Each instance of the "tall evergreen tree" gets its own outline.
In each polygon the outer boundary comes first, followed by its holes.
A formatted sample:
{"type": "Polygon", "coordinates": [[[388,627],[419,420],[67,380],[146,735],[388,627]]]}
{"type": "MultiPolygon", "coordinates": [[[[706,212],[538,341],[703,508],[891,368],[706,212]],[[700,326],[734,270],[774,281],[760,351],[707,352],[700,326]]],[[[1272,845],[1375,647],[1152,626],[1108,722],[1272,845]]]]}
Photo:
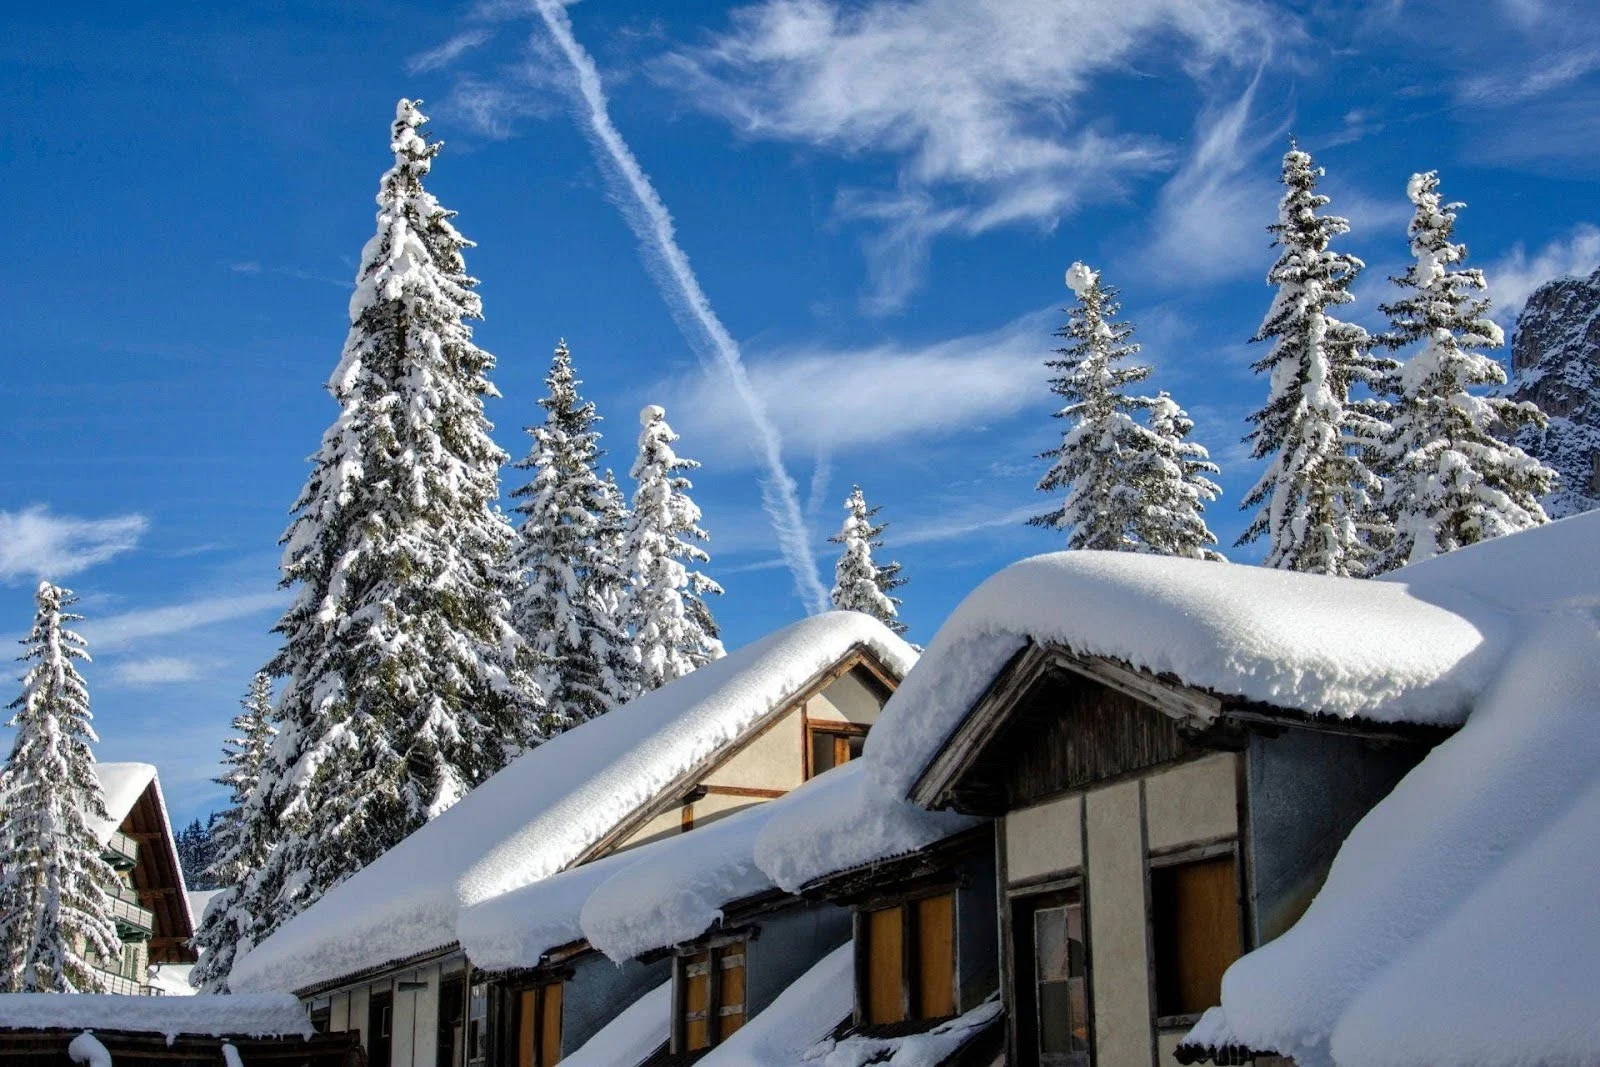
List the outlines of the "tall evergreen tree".
{"type": "Polygon", "coordinates": [[[1347,219],[1316,214],[1330,199],[1315,190],[1324,171],[1293,143],[1283,159],[1279,221],[1268,228],[1282,252],[1266,278],[1278,291],[1253,341],[1272,341],[1270,352],[1254,364],[1255,372],[1270,375],[1267,404],[1250,416],[1253,458],[1269,460],[1266,470],[1241,505],[1256,512],[1238,544],[1268,538],[1267,567],[1349,576],[1366,574],[1370,540],[1383,538],[1375,497],[1381,487],[1360,454],[1380,441],[1384,431],[1377,405],[1351,404],[1350,389],[1356,384],[1376,385],[1391,364],[1372,356],[1366,330],[1333,317],[1328,310],[1351,302],[1350,286],[1365,265],[1355,256],[1329,250],[1332,239],[1349,231],[1347,219]]]}
{"type": "Polygon", "coordinates": [[[1133,324],[1117,321],[1117,290],[1101,285],[1099,274],[1078,261],[1067,271],[1066,282],[1077,298],[1067,322],[1056,334],[1068,342],[1047,365],[1059,372],[1051,381],[1051,390],[1068,402],[1055,416],[1070,421],[1059,447],[1043,454],[1055,461],[1037,487],[1046,493],[1067,492],[1060,507],[1030,519],[1030,524],[1069,531],[1068,548],[1205,556],[1205,546],[1214,542],[1200,517],[1201,499],[1212,499],[1217,488],[1202,475],[1213,470],[1202,447],[1182,439],[1193,425],[1170,400],[1128,394],[1127,389],[1149,377],[1150,367],[1127,362],[1141,350],[1132,340],[1133,324]],[[1146,412],[1153,416],[1148,426],[1135,417],[1146,412]]]}
{"type": "Polygon", "coordinates": [[[246,908],[251,879],[264,868],[276,833],[256,801],[262,776],[267,770],[275,734],[270,676],[263,670],[255,675],[232,723],[233,735],[224,741],[224,774],[214,781],[230,789],[229,805],[210,827],[211,859],[205,871],[206,882],[219,890],[206,909],[193,943],[202,956],[191,973],[191,983],[206,992],[223,992],[234,960],[252,947],[261,933],[255,918],[246,908]]]}
{"type": "Polygon", "coordinates": [[[615,483],[596,472],[601,454],[595,406],[581,398],[565,341],[556,348],[546,383],[550,393],[538,402],[546,411],[545,422],[526,429],[533,441],[530,453],[517,466],[534,472],[532,480],[512,493],[522,518],[516,559],[525,584],[514,603],[514,621],[535,655],[534,677],[547,701],[551,729],[563,729],[595,717],[627,698],[634,671],[629,640],[619,623],[616,608],[623,577],[615,529],[622,505],[615,483]]]}
{"type": "Polygon", "coordinates": [[[5,814],[0,844],[0,992],[102,992],[104,984],[90,959],[117,960],[122,948],[112,917],[110,897],[119,883],[116,873],[104,859],[90,820],[109,820],[90,745],[98,740],[92,726],[88,690],[73,661],[90,659],[83,638],[67,627],[82,617],[68,611],[75,599],[70,591],[42,581],[36,590],[36,616],[25,645],[22,693],[12,704],[13,745],[0,782],[0,808],[5,814]]]}
{"type": "Polygon", "coordinates": [[[830,596],[835,609],[857,611],[870,615],[898,634],[906,633],[907,625],[899,619],[900,600],[887,594],[884,581],[894,582],[893,589],[904,581],[898,577],[899,564],[889,564],[895,571],[886,577],[872,557],[873,549],[881,546],[880,536],[887,523],[875,524],[871,521],[879,509],[868,507],[860,486],[854,486],[844,504],[847,514],[840,531],[828,539],[844,547],[836,564],[836,579],[830,596]]]}
{"type": "Polygon", "coordinates": [[[1204,446],[1187,439],[1193,428],[1193,420],[1164,390],[1148,403],[1148,426],[1152,436],[1150,449],[1137,457],[1131,466],[1130,477],[1144,503],[1134,525],[1137,538],[1154,553],[1217,561],[1223,558],[1213,547],[1218,542],[1204,520],[1205,504],[1216,499],[1222,490],[1209,476],[1219,472],[1204,446]]]}
{"type": "Polygon", "coordinates": [[[417,105],[401,99],[392,128],[393,165],[380,181],[376,234],[364,248],[343,356],[328,385],[342,412],[326,433],[284,539],[282,584],[298,591],[277,629],[285,643],[268,670],[282,680],[272,761],[251,804],[279,825],[278,839],[241,906],[265,935],[453,803],[536,738],[543,705],[527,671],[530,657],[510,620],[515,532],[497,506],[499,467],[507,458],[490,437],[483,399],[497,394],[488,377],[494,358],[473,344],[469,320],[481,318],[481,303],[461,253],[470,245],[423,183],[441,145],[426,141],[417,105]]]}
{"type": "Polygon", "coordinates": [[[1415,209],[1408,231],[1414,261],[1396,281],[1403,297],[1381,307],[1392,323],[1383,343],[1395,349],[1422,342],[1389,382],[1395,399],[1390,431],[1383,443],[1384,507],[1396,531],[1378,567],[1385,570],[1548,521],[1538,498],[1552,490],[1556,473],[1509,442],[1524,426],[1542,427],[1547,422],[1535,404],[1471,393],[1474,388],[1506,384],[1502,365],[1479,350],[1503,346],[1503,330],[1490,319],[1483,271],[1459,267],[1466,257],[1466,245],[1452,241],[1459,203],[1443,203],[1436,171],[1412,175],[1406,191],[1415,209]]]}
{"type": "Polygon", "coordinates": [[[649,691],[725,654],[706,596],[722,594],[721,586],[685,564],[706,564],[710,557],[700,545],[709,537],[698,525],[702,512],[686,493],[693,485],[682,473],[700,467],[698,462],[677,456],[671,445],[679,439],[668,424],[662,407],[648,404],[640,413],[641,432],[632,473],[636,485],[626,531],[624,555],[629,576],[622,607],[637,653],[639,691],[649,691]]]}

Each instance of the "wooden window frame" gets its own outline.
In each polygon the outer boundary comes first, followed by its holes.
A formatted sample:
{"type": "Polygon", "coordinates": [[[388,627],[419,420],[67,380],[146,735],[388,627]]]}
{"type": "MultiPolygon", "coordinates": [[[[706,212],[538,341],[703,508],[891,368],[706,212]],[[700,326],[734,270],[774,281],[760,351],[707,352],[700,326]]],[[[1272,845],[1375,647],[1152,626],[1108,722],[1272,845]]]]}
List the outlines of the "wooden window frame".
{"type": "Polygon", "coordinates": [[[556,1052],[557,1063],[562,1058],[561,1043],[564,1034],[565,984],[571,973],[543,975],[535,979],[507,983],[498,987],[498,995],[491,999],[491,1003],[498,1001],[500,1006],[498,1023],[490,1030],[499,1038],[489,1049],[488,1062],[505,1064],[512,1067],[518,1063],[521,1051],[523,995],[533,992],[532,1047],[535,1065],[542,1065],[545,1030],[546,991],[553,987],[561,989],[560,1014],[557,1019],[556,1052]]]}
{"type": "Polygon", "coordinates": [[[1204,1011],[1160,1016],[1158,998],[1158,970],[1161,964],[1157,957],[1156,947],[1153,873],[1158,870],[1224,858],[1232,859],[1235,893],[1235,909],[1240,957],[1249,951],[1247,916],[1245,904],[1244,862],[1239,840],[1234,836],[1226,838],[1171,847],[1149,854],[1146,864],[1146,896],[1151,904],[1147,916],[1148,970],[1151,1016],[1156,1031],[1192,1027],[1203,1016],[1204,1011]]]}
{"type": "MultiPolygon", "coordinates": [[[[851,737],[866,737],[872,728],[867,724],[859,724],[843,720],[821,719],[814,719],[807,717],[804,722],[803,739],[803,754],[804,776],[807,781],[819,773],[815,768],[815,735],[826,734],[848,741],[851,737]]],[[[835,768],[840,765],[836,759],[835,768]]]]}
{"type": "Polygon", "coordinates": [[[741,1027],[749,1022],[750,962],[749,946],[755,941],[755,930],[742,930],[704,939],[680,949],[673,957],[672,972],[672,1004],[669,1049],[673,1055],[705,1054],[725,1040],[720,1032],[722,1017],[736,1014],[741,1016],[741,1027]],[[687,1048],[688,1015],[687,1004],[690,959],[703,953],[707,958],[707,975],[705,1019],[707,1043],[704,1047],[691,1050],[687,1048]],[[735,946],[739,946],[743,976],[744,1000],[737,1006],[721,1004],[722,970],[720,954],[735,946]]]}
{"type": "Polygon", "coordinates": [[[871,980],[871,955],[867,914],[892,908],[901,908],[901,963],[900,970],[902,1023],[937,1022],[960,1016],[960,882],[945,882],[908,892],[874,897],[862,902],[852,912],[852,936],[855,949],[855,990],[853,1024],[855,1029],[882,1024],[869,1023],[867,1019],[871,980]],[[923,901],[946,896],[951,897],[951,936],[952,940],[950,1001],[955,1010],[951,1015],[925,1019],[919,1018],[919,913],[916,905],[923,901]]]}

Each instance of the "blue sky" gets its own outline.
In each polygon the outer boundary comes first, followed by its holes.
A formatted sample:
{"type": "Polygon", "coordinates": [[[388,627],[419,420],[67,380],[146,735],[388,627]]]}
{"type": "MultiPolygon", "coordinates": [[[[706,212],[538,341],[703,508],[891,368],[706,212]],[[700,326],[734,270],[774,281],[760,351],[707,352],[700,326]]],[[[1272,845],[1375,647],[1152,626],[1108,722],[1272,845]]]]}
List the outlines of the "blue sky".
{"type": "MultiPolygon", "coordinates": [[[[1265,386],[1250,375],[1248,339],[1265,309],[1277,162],[1291,131],[1330,170],[1325,189],[1356,228],[1344,246],[1368,260],[1354,314],[1369,321],[1404,256],[1405,180],[1416,169],[1439,168],[1446,195],[1469,202],[1458,230],[1489,275],[1505,322],[1539,281],[1600,262],[1600,30],[1584,2],[1266,4],[1248,0],[776,0],[656,3],[586,0],[567,8],[577,38],[595,58],[616,126],[669,210],[706,296],[738,345],[776,433],[826,583],[842,498],[857,480],[891,520],[890,547],[906,566],[905,616],[921,639],[979,579],[1013,559],[1058,547],[1061,538],[1020,523],[1046,503],[1032,489],[1057,426],[1041,365],[1061,317],[1063,268],[1081,257],[1120,288],[1155,378],[1193,413],[1224,474],[1212,526],[1229,543],[1243,525],[1237,502],[1256,472],[1238,442],[1265,386]]],[[[21,634],[40,573],[78,589],[97,662],[88,670],[105,758],[156,761],[177,819],[210,809],[217,748],[251,673],[273,652],[277,539],[333,405],[320,386],[339,356],[356,256],[369,235],[394,99],[420,96],[445,147],[430,184],[470,238],[487,314],[477,338],[499,357],[496,439],[519,457],[553,342],[565,335],[625,471],[641,404],[659,401],[696,459],[726,637],[735,646],[805,611],[762,506],[757,431],[693,331],[681,332],[659,270],[627,224],[633,201],[597,159],[565,63],[528,3],[46,6],[12,14],[0,51],[0,163],[8,207],[0,281],[9,298],[0,447],[0,633],[21,634]]]]}

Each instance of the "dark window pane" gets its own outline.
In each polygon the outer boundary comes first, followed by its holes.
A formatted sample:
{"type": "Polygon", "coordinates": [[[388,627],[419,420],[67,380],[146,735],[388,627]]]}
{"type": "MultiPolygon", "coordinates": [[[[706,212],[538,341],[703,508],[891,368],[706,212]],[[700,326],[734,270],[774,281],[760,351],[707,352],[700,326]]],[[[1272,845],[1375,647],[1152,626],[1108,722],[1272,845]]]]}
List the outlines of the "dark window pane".
{"type": "Polygon", "coordinates": [[[812,762],[812,775],[818,774],[835,767],[834,740],[834,735],[823,731],[813,731],[811,738],[812,762]]]}
{"type": "Polygon", "coordinates": [[[1041,1054],[1064,1053],[1072,1051],[1073,1015],[1069,983],[1065,981],[1040,982],[1038,987],[1039,1045],[1041,1054]]]}

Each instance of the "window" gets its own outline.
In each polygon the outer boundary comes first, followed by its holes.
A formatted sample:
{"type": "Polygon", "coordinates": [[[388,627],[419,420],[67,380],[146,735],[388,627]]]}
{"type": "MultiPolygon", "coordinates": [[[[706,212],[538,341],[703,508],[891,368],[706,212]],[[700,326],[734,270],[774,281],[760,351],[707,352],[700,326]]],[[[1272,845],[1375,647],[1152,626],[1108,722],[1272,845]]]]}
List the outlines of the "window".
{"type": "Polygon", "coordinates": [[[1039,1067],[1087,1067],[1090,1061],[1088,964],[1082,901],[1074,892],[1032,912],[1033,1000],[1032,1036],[1039,1067]]]}
{"type": "Polygon", "coordinates": [[[465,973],[443,976],[440,986],[436,1039],[436,1067],[464,1067],[466,1028],[466,1007],[467,993],[465,973]]]}
{"type": "Polygon", "coordinates": [[[862,912],[859,917],[858,1016],[863,1026],[883,1026],[915,1021],[943,1019],[956,1015],[954,927],[954,893],[950,892],[862,912]]]}
{"type": "Polygon", "coordinates": [[[673,1035],[675,1052],[693,1052],[713,1047],[742,1027],[746,1018],[746,970],[747,944],[743,939],[709,947],[699,952],[677,958],[675,981],[677,1008],[673,1035]]]}
{"type": "Polygon", "coordinates": [[[331,1025],[331,1006],[325,1002],[314,1007],[310,1013],[310,1020],[314,1030],[319,1034],[328,1033],[331,1025]]]}
{"type": "Polygon", "coordinates": [[[860,757],[862,753],[868,728],[857,724],[829,722],[825,727],[809,725],[808,778],[860,757]]]}
{"type": "Polygon", "coordinates": [[[561,1059],[561,1033],[563,986],[558,982],[513,991],[515,1052],[511,1062],[517,1067],[553,1067],[561,1059]]]}
{"type": "Polygon", "coordinates": [[[367,1038],[367,1057],[368,1067],[389,1067],[391,1060],[392,1030],[392,992],[385,990],[371,992],[369,1003],[367,1038]]]}
{"type": "Polygon", "coordinates": [[[487,981],[474,981],[470,986],[468,998],[467,1039],[469,1067],[482,1067],[488,1062],[490,1025],[490,986],[487,981]]]}
{"type": "Polygon", "coordinates": [[[1153,867],[1150,873],[1157,1016],[1163,1019],[1196,1015],[1220,1003],[1220,984],[1224,971],[1241,953],[1240,918],[1235,861],[1232,853],[1218,857],[1153,867]]]}

